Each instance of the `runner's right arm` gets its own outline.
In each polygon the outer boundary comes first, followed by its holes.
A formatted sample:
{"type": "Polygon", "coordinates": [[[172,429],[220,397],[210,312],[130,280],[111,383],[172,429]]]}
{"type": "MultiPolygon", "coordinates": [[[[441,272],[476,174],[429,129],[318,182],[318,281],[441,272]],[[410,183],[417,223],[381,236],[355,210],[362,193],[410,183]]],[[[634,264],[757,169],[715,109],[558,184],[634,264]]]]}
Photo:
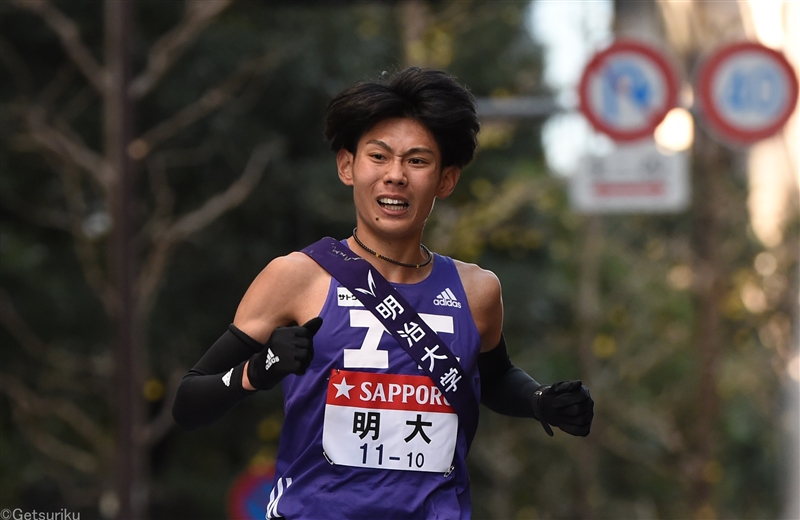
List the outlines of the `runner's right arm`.
{"type": "Polygon", "coordinates": [[[298,317],[294,304],[296,295],[306,296],[303,283],[297,284],[297,280],[307,280],[309,276],[302,277],[303,266],[289,257],[281,257],[272,261],[255,279],[240,303],[234,322],[187,374],[179,386],[173,407],[173,417],[182,428],[193,429],[209,425],[218,420],[243,399],[258,389],[269,389],[276,386],[287,374],[303,374],[313,356],[313,335],[321,324],[321,320],[310,320],[303,326],[287,326],[298,317]]]}
{"type": "Polygon", "coordinates": [[[173,407],[173,417],[180,426],[187,429],[193,429],[211,424],[221,418],[245,397],[254,392],[243,387],[242,381],[245,369],[250,383],[256,390],[268,390],[274,387],[289,374],[304,374],[313,357],[313,337],[323,321],[318,317],[311,320],[303,326],[283,327],[276,328],[265,346],[251,338],[232,324],[188,373],[180,384],[173,407]]]}
{"type": "Polygon", "coordinates": [[[252,356],[265,348],[231,324],[226,332],[218,339],[198,362],[184,377],[177,391],[172,411],[176,423],[184,429],[190,430],[209,425],[217,421],[243,399],[254,392],[242,388],[242,377],[245,365],[252,356]]]}

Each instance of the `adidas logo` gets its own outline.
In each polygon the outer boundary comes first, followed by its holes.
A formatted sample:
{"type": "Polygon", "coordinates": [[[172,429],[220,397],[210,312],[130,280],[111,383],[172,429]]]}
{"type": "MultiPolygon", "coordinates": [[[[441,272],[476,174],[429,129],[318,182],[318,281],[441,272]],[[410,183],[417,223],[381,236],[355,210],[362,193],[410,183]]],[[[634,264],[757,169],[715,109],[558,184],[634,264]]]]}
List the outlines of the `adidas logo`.
{"type": "Polygon", "coordinates": [[[272,365],[280,361],[280,358],[271,351],[272,350],[268,348],[267,355],[265,362],[265,370],[269,370],[272,365]]]}
{"type": "Polygon", "coordinates": [[[230,386],[231,377],[234,370],[232,367],[222,378],[222,380],[226,387],[230,386]]]}
{"type": "Polygon", "coordinates": [[[444,306],[457,308],[461,308],[462,306],[453,293],[450,289],[451,288],[447,288],[439,294],[433,301],[434,305],[440,306],[444,306]]]}

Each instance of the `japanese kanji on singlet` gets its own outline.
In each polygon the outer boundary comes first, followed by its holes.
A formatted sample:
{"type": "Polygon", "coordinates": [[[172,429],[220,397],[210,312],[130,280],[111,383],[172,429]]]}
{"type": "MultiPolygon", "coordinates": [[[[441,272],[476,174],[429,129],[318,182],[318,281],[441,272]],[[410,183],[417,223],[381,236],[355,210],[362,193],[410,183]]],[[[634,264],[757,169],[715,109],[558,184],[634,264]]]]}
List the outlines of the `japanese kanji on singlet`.
{"type": "MultiPolygon", "coordinates": [[[[314,338],[314,359],[305,375],[288,377],[282,382],[286,414],[276,466],[276,475],[266,518],[314,519],[327,518],[418,518],[465,519],[470,517],[469,481],[466,464],[467,441],[463,426],[441,390],[386,330],[379,320],[333,277],[322,312],[323,326],[314,338]]],[[[479,381],[476,363],[481,344],[456,267],[451,258],[435,255],[431,274],[418,284],[392,284],[459,360],[479,400],[479,381]]],[[[427,356],[425,363],[436,363],[436,351],[427,356]]]]}

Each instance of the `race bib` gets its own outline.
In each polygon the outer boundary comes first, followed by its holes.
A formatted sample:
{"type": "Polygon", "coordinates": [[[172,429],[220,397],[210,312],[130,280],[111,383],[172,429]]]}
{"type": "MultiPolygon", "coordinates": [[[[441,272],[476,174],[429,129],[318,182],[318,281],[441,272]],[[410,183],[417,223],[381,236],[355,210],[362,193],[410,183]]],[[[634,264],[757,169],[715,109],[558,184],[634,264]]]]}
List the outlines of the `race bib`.
{"type": "Polygon", "coordinates": [[[329,459],[337,465],[411,471],[448,472],[453,461],[458,429],[458,416],[428,376],[386,374],[333,370],[328,387],[323,430],[323,448],[329,459]]]}

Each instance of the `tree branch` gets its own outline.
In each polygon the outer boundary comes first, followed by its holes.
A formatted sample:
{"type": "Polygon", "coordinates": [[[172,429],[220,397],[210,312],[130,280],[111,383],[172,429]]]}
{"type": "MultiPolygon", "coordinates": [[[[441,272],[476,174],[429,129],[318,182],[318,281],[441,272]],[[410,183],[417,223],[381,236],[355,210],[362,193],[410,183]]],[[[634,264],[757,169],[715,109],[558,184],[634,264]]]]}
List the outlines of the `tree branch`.
{"type": "Polygon", "coordinates": [[[156,146],[190,125],[211,113],[227,103],[237,90],[241,88],[251,76],[259,72],[262,73],[275,67],[287,54],[285,49],[281,49],[255,59],[242,63],[234,73],[221,84],[208,90],[199,99],[183,108],[179,112],[147,131],[133,142],[130,149],[135,150],[138,160],[144,157],[156,146]]]}
{"type": "Polygon", "coordinates": [[[189,0],[186,4],[186,8],[184,16],[177,26],[161,37],[150,49],[145,70],[133,80],[129,88],[129,95],[136,99],[143,97],[152,90],[180,56],[196,38],[210,23],[217,16],[231,4],[231,0],[189,0]]]}
{"type": "Polygon", "coordinates": [[[32,74],[25,61],[11,44],[4,38],[0,37],[0,63],[4,64],[6,68],[10,73],[19,91],[25,94],[29,94],[33,92],[35,82],[32,74]]]}
{"type": "Polygon", "coordinates": [[[165,398],[158,414],[144,429],[142,433],[142,441],[144,445],[151,447],[160,441],[172,428],[175,424],[172,414],[172,408],[177,390],[186,370],[176,370],[170,375],[165,393],[165,398]]]}
{"type": "Polygon", "coordinates": [[[57,209],[41,207],[37,207],[28,203],[17,196],[7,196],[0,193],[0,203],[4,208],[13,213],[23,220],[38,226],[69,232],[70,228],[67,213],[57,209]]]}
{"type": "Polygon", "coordinates": [[[96,457],[91,454],[64,442],[51,434],[20,421],[19,423],[22,429],[26,431],[28,439],[35,448],[52,459],[62,462],[84,473],[92,474],[97,472],[98,468],[98,462],[96,457]]]}
{"type": "Polygon", "coordinates": [[[66,125],[59,129],[47,123],[42,109],[24,105],[20,108],[26,128],[35,142],[41,147],[53,153],[63,160],[70,162],[88,172],[105,191],[109,189],[112,176],[109,166],[100,155],[86,145],[78,136],[71,132],[65,131],[66,125]]]}
{"type": "Polygon", "coordinates": [[[74,64],[70,62],[64,62],[58,69],[48,84],[39,92],[36,100],[36,104],[43,107],[47,113],[52,111],[59,97],[64,94],[67,88],[74,79],[76,74],[74,64]]]}
{"type": "Polygon", "coordinates": [[[10,0],[16,7],[30,11],[40,16],[45,23],[57,34],[65,51],[93,87],[100,93],[104,93],[106,82],[106,74],[104,69],[95,59],[81,40],[78,26],[60,11],[48,0],[10,0]]]}
{"type": "Polygon", "coordinates": [[[18,314],[10,296],[4,288],[0,288],[0,322],[11,334],[29,355],[39,360],[44,360],[48,351],[48,347],[44,341],[38,337],[22,318],[18,314]]]}
{"type": "Polygon", "coordinates": [[[87,109],[95,98],[96,94],[91,88],[85,86],[84,88],[75,95],[68,101],[63,104],[57,116],[63,123],[68,123],[87,109]]]}
{"type": "Polygon", "coordinates": [[[10,296],[4,288],[0,287],[0,323],[29,356],[41,364],[51,366],[54,374],[58,374],[64,380],[70,383],[77,382],[85,382],[85,377],[81,374],[79,369],[85,369],[94,375],[107,378],[107,373],[100,368],[87,357],[79,355],[72,351],[54,346],[43,340],[18,313],[10,296]]]}
{"type": "MultiPolygon", "coordinates": [[[[98,482],[104,480],[104,478],[92,479],[91,482],[76,482],[75,473],[52,459],[44,464],[42,469],[43,473],[49,476],[57,485],[64,501],[64,505],[69,509],[85,509],[96,508],[99,501],[100,493],[98,482]]],[[[104,475],[108,472],[101,468],[101,474],[104,475]]],[[[110,465],[106,462],[106,466],[110,465]]]]}
{"type": "Polygon", "coordinates": [[[181,217],[168,231],[167,236],[172,240],[178,240],[183,239],[205,227],[229,210],[241,204],[255,187],[260,179],[268,162],[279,152],[280,146],[274,142],[261,144],[254,149],[240,177],[223,192],[210,198],[199,208],[181,217]]]}
{"type": "MultiPolygon", "coordinates": [[[[49,161],[51,168],[61,176],[69,219],[61,221],[59,228],[67,230],[72,234],[78,258],[81,262],[87,282],[110,313],[114,309],[115,301],[112,290],[98,264],[93,238],[86,235],[83,228],[86,206],[83,197],[80,177],[76,169],[86,170],[100,187],[107,198],[112,175],[108,163],[98,154],[83,143],[79,136],[73,134],[66,123],[62,123],[60,129],[45,122],[44,109],[24,104],[16,104],[14,110],[21,115],[24,126],[34,143],[45,152],[43,156],[49,161]]],[[[37,215],[35,216],[44,223],[52,221],[56,215],[51,212],[37,215]]]]}
{"type": "Polygon", "coordinates": [[[112,284],[100,265],[95,240],[97,236],[90,236],[84,228],[84,221],[86,217],[86,204],[84,199],[79,175],[70,165],[56,164],[52,167],[60,173],[64,190],[64,195],[69,213],[70,232],[73,238],[73,245],[88,285],[103,304],[108,315],[112,316],[116,312],[117,298],[112,284]]]}
{"type": "Polygon", "coordinates": [[[254,149],[240,177],[223,192],[211,197],[199,208],[184,215],[168,227],[154,230],[154,245],[137,282],[137,293],[140,304],[139,315],[143,317],[149,312],[155,292],[161,282],[171,251],[177,243],[205,227],[231,209],[238,206],[248,197],[259,181],[267,164],[279,152],[279,146],[275,143],[264,143],[254,149]]]}
{"type": "MultiPolygon", "coordinates": [[[[60,398],[45,398],[38,396],[24,385],[17,377],[4,372],[0,378],[0,388],[9,398],[14,405],[15,411],[21,415],[23,425],[32,417],[54,416],[68,425],[94,448],[97,454],[103,459],[109,458],[112,451],[112,443],[105,433],[91,417],[69,400],[60,398]]],[[[84,472],[95,472],[97,468],[97,461],[95,456],[60,440],[34,427],[28,429],[33,444],[44,453],[53,458],[63,461],[84,472]]]]}

